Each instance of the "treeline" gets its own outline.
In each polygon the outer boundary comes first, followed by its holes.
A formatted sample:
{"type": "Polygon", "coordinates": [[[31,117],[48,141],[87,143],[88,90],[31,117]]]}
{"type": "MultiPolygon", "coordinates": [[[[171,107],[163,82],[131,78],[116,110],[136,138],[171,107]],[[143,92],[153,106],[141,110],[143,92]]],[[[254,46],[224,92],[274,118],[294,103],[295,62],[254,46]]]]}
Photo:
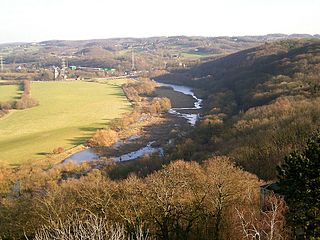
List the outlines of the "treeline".
{"type": "Polygon", "coordinates": [[[153,81],[147,78],[142,78],[137,81],[131,82],[126,84],[122,87],[128,99],[133,102],[138,102],[142,101],[141,96],[151,96],[153,93],[157,85],[156,82],[153,81]]]}
{"type": "Polygon", "coordinates": [[[289,239],[283,216],[285,205],[281,199],[274,197],[270,198],[269,204],[276,207],[261,213],[259,206],[259,185],[261,184],[255,176],[243,171],[234,165],[227,157],[216,157],[206,161],[200,165],[195,162],[177,161],[169,164],[162,169],[144,178],[133,176],[121,181],[113,181],[106,177],[103,170],[95,170],[88,173],[88,165],[76,166],[71,163],[58,168],[46,169],[35,166],[23,167],[13,173],[11,169],[1,168],[0,187],[1,192],[0,213],[0,236],[4,239],[22,239],[27,236],[31,239],[54,239],[54,235],[60,239],[72,239],[79,234],[88,239],[98,239],[97,235],[106,237],[116,232],[125,238],[111,238],[115,239],[178,239],[243,239],[253,228],[264,240],[273,235],[272,239],[289,239]],[[81,232],[72,232],[73,228],[81,232]]]}
{"type": "Polygon", "coordinates": [[[31,88],[30,81],[26,80],[25,80],[20,83],[23,92],[20,99],[19,100],[15,100],[3,102],[0,102],[0,117],[3,116],[9,112],[9,110],[16,109],[20,110],[28,108],[31,108],[39,105],[38,101],[31,97],[31,88]]]}
{"type": "Polygon", "coordinates": [[[126,84],[123,87],[124,92],[129,100],[135,105],[136,109],[140,112],[155,114],[158,114],[166,112],[171,108],[171,103],[169,99],[164,97],[156,97],[155,91],[157,86],[156,82],[147,78],[142,78],[137,81],[126,84]]]}

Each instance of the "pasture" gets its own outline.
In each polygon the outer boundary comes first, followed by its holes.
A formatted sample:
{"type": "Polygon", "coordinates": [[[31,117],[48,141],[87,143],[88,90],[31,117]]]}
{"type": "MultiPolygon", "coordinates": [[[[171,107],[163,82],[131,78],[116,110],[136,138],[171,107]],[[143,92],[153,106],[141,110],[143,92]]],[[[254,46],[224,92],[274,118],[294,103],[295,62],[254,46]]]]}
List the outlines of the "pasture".
{"type": "Polygon", "coordinates": [[[15,100],[20,97],[20,96],[19,92],[22,93],[22,91],[19,91],[19,87],[19,85],[0,85],[0,102],[10,101],[11,100],[15,100]]]}
{"type": "Polygon", "coordinates": [[[131,107],[120,87],[115,85],[114,82],[103,84],[95,82],[66,81],[64,82],[33,82],[31,86],[31,93],[32,97],[38,100],[40,105],[34,108],[16,111],[14,111],[7,117],[0,119],[0,161],[14,165],[18,165],[24,162],[32,161],[36,161],[43,158],[54,149],[60,147],[67,149],[83,143],[91,136],[96,129],[106,127],[110,120],[119,117],[124,113],[131,110],[131,107]]]}

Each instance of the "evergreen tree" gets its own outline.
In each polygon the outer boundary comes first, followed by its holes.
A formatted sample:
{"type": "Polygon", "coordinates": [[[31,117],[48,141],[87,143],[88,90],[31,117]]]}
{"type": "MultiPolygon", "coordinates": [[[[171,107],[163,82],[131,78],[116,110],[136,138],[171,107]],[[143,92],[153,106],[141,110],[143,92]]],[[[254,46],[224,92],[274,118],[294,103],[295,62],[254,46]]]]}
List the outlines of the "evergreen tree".
{"type": "Polygon", "coordinates": [[[289,208],[287,216],[289,223],[295,228],[297,234],[298,229],[303,229],[303,234],[305,239],[320,239],[320,133],[318,133],[309,140],[305,149],[301,152],[294,152],[285,158],[285,163],[277,168],[280,188],[280,193],[284,195],[289,208]]]}

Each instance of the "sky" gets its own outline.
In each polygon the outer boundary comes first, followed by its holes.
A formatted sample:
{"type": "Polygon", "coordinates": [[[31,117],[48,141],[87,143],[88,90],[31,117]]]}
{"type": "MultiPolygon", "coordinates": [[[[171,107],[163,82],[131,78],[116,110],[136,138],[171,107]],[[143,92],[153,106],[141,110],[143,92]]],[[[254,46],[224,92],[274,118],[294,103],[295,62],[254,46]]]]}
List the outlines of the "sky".
{"type": "Polygon", "coordinates": [[[75,40],[124,37],[174,36],[180,35],[195,36],[228,36],[261,35],[273,33],[281,33],[290,34],[297,33],[320,34],[320,0],[0,0],[0,43],[13,42],[37,42],[47,40],[75,40]]]}

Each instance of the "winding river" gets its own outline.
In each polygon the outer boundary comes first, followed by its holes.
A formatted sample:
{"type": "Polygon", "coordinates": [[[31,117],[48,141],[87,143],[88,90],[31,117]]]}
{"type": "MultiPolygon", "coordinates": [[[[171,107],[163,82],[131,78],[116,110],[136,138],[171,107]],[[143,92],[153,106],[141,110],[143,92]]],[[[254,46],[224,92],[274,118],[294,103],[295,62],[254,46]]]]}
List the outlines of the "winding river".
{"type": "Polygon", "coordinates": [[[162,86],[171,87],[174,91],[182,93],[186,95],[190,95],[194,98],[195,102],[194,103],[194,107],[190,108],[171,108],[169,111],[169,113],[185,118],[192,126],[194,126],[199,118],[199,114],[191,113],[184,113],[187,112],[189,110],[198,110],[202,108],[202,99],[198,98],[195,94],[194,95],[193,88],[186,86],[181,85],[167,84],[161,83],[160,85],[162,86]]]}
{"type": "MultiPolygon", "coordinates": [[[[202,108],[202,99],[198,98],[193,92],[193,88],[186,86],[180,85],[168,84],[160,83],[160,87],[161,86],[171,87],[174,91],[182,93],[188,95],[192,96],[195,101],[194,103],[194,107],[190,108],[190,107],[171,108],[168,113],[181,117],[185,118],[191,126],[194,126],[199,118],[199,113],[191,113],[202,108]],[[188,114],[188,109],[190,111],[188,114]]],[[[133,160],[148,154],[159,152],[160,155],[163,155],[163,148],[156,148],[151,145],[155,142],[148,142],[147,145],[135,151],[125,154],[121,156],[112,158],[114,161],[119,162],[133,160]]],[[[95,153],[93,149],[89,148],[89,149],[84,150],[74,154],[67,158],[62,162],[64,164],[68,162],[73,161],[79,164],[86,161],[94,161],[99,160],[100,157],[95,153]]],[[[132,136],[127,139],[127,141],[133,141],[137,140],[140,136],[132,136]]],[[[117,148],[123,146],[123,140],[114,145],[114,148],[117,148]]]]}

